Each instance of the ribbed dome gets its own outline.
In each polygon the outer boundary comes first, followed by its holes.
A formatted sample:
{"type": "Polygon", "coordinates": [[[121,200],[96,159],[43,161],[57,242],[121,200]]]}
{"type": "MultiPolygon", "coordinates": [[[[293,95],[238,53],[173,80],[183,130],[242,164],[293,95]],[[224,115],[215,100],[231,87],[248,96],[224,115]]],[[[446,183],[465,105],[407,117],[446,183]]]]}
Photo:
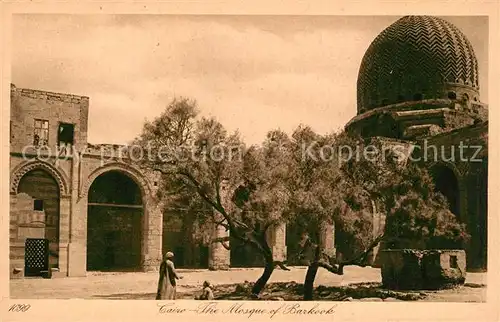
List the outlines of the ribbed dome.
{"type": "Polygon", "coordinates": [[[468,99],[479,100],[478,67],[477,59],[470,43],[462,32],[454,25],[440,18],[425,16],[405,16],[394,23],[377,36],[364,55],[359,72],[357,86],[358,113],[374,108],[400,102],[432,98],[455,97],[459,98],[467,95],[468,99]]]}

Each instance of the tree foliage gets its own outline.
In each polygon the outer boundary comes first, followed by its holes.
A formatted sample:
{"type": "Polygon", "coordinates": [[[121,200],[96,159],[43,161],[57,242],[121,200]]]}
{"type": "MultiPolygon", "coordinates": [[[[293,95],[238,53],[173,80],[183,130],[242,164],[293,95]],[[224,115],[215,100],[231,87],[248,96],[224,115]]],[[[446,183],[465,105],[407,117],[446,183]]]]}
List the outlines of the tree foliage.
{"type": "MultiPolygon", "coordinates": [[[[175,99],[160,116],[145,124],[141,135],[133,142],[148,151],[148,157],[139,159],[140,166],[160,172],[164,181],[162,195],[194,195],[185,201],[197,203],[201,200],[214,211],[200,212],[201,216],[206,215],[215,224],[223,227],[230,233],[231,237],[251,246],[266,260],[266,270],[256,283],[252,293],[258,294],[263,289],[276,265],[286,269],[284,263],[274,261],[271,247],[267,243],[266,233],[268,229],[282,221],[282,206],[287,203],[287,191],[283,187],[282,177],[287,173],[285,158],[281,151],[270,144],[263,147],[254,146],[245,147],[238,133],[228,133],[222,125],[213,118],[199,117],[196,102],[185,99],[175,99]]],[[[217,237],[211,242],[219,242],[229,250],[229,237],[217,237]]]]}
{"type": "MultiPolygon", "coordinates": [[[[282,224],[303,226],[304,234],[300,245],[305,247],[307,239],[314,255],[305,281],[311,292],[317,269],[322,267],[335,274],[343,274],[344,265],[365,265],[368,254],[382,239],[388,240],[391,247],[456,247],[466,239],[465,227],[449,212],[444,198],[433,190],[432,179],[426,171],[414,163],[403,162],[405,153],[396,153],[379,140],[367,140],[344,133],[320,135],[307,126],[300,126],[289,136],[281,130],[271,130],[261,145],[246,146],[237,132],[230,133],[215,119],[200,116],[195,102],[187,99],[174,99],[160,116],[145,124],[141,134],[134,143],[149,151],[147,158],[140,159],[139,165],[162,173],[162,188],[159,196],[170,205],[184,206],[191,220],[223,226],[233,238],[251,247],[262,256],[266,264],[263,274],[255,284],[253,293],[258,294],[263,288],[277,265],[287,270],[283,262],[276,262],[266,236],[269,228],[282,224]],[[327,253],[318,233],[307,236],[307,231],[318,231],[324,223],[335,223],[339,236],[337,246],[346,257],[341,261],[327,253]],[[384,235],[372,236],[372,217],[375,212],[385,214],[387,218],[384,235]]],[[[212,239],[228,248],[229,236],[212,239]]]]}

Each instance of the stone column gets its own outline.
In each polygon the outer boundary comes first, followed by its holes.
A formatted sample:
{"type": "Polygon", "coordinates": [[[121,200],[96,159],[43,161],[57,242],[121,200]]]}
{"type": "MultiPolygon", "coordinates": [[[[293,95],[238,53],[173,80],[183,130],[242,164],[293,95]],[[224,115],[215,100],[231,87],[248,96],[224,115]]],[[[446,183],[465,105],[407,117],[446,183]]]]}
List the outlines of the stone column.
{"type": "MultiPolygon", "coordinates": [[[[385,226],[385,222],[386,218],[385,214],[379,213],[376,208],[374,201],[372,201],[372,239],[376,238],[384,232],[385,226]]],[[[371,266],[374,267],[380,268],[381,266],[379,251],[384,248],[384,243],[380,242],[372,251],[370,255],[368,260],[371,266]]]]}
{"type": "Polygon", "coordinates": [[[68,272],[68,248],[70,236],[71,196],[63,196],[60,198],[59,213],[59,263],[58,261],[59,275],[66,276],[68,272]]]}
{"type": "Polygon", "coordinates": [[[71,213],[70,230],[70,242],[68,245],[68,257],[67,261],[68,265],[68,276],[86,276],[87,261],[86,255],[87,247],[86,243],[87,239],[87,198],[82,198],[75,203],[71,213]]]}
{"type": "Polygon", "coordinates": [[[79,191],[79,185],[83,179],[81,176],[80,170],[82,159],[81,153],[72,159],[71,184],[71,205],[69,223],[69,241],[67,251],[67,275],[72,277],[75,276],[86,276],[87,262],[87,219],[88,205],[86,193],[80,196],[79,191]]]}
{"type": "Polygon", "coordinates": [[[143,242],[142,252],[141,256],[142,268],[145,272],[158,270],[162,260],[162,244],[163,222],[162,205],[155,199],[151,197],[146,197],[147,199],[144,205],[143,213],[144,217],[143,242]]]}
{"type": "MultiPolygon", "coordinates": [[[[230,250],[226,249],[220,242],[214,243],[211,241],[217,238],[222,238],[229,237],[229,231],[226,231],[225,227],[218,225],[214,223],[212,226],[211,240],[209,242],[209,261],[208,265],[210,270],[227,270],[230,266],[230,250]]],[[[232,212],[232,203],[230,194],[231,190],[227,180],[222,180],[220,190],[221,203],[227,212],[232,212]]],[[[214,209],[215,214],[214,216],[215,222],[219,222],[224,219],[222,215],[214,209]]],[[[229,240],[225,244],[229,245],[229,240]]]]}
{"type": "Polygon", "coordinates": [[[333,223],[323,222],[320,227],[319,240],[320,245],[323,247],[325,253],[332,257],[335,257],[336,253],[335,242],[335,224],[333,223]]]}
{"type": "MultiPolygon", "coordinates": [[[[215,223],[212,226],[212,239],[209,243],[209,261],[208,265],[210,270],[225,270],[229,269],[230,265],[230,251],[228,250],[219,242],[215,243],[211,241],[214,239],[219,238],[229,237],[229,231],[226,231],[226,228],[215,223]]],[[[216,220],[222,220],[222,215],[218,214],[215,216],[216,220]]],[[[229,245],[229,240],[225,244],[229,245]]]]}
{"type": "Polygon", "coordinates": [[[286,223],[282,223],[277,225],[276,225],[269,228],[266,234],[267,241],[272,250],[273,256],[273,260],[278,261],[286,261],[287,257],[286,234],[286,223]]]}

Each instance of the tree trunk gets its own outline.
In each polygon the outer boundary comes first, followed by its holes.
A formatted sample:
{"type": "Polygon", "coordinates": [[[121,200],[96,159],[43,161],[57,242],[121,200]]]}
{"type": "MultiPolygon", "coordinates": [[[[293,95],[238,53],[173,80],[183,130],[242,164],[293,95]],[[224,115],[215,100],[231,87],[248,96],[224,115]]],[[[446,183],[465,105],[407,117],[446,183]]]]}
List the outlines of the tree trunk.
{"type": "Polygon", "coordinates": [[[260,278],[257,280],[252,289],[252,294],[256,295],[260,294],[269,280],[274,270],[275,266],[272,259],[273,258],[269,259],[266,258],[266,262],[264,271],[260,278]]]}
{"type": "Polygon", "coordinates": [[[313,299],[314,282],[318,271],[319,266],[317,261],[315,261],[309,265],[308,268],[305,279],[304,284],[304,293],[303,300],[306,301],[312,301],[313,299]]]}
{"type": "Polygon", "coordinates": [[[303,300],[305,301],[309,301],[313,300],[313,298],[314,282],[318,271],[321,252],[322,248],[318,245],[316,245],[315,249],[314,258],[312,262],[308,267],[304,283],[304,293],[303,300]]]}

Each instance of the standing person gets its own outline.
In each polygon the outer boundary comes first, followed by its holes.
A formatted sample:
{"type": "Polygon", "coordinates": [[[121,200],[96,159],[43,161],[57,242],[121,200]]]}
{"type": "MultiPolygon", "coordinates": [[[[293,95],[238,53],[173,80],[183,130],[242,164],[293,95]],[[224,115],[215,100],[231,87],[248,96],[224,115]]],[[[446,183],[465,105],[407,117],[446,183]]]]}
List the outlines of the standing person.
{"type": "Polygon", "coordinates": [[[158,288],[157,293],[156,300],[176,300],[176,280],[182,278],[177,273],[173,262],[174,254],[171,252],[167,252],[163,261],[160,266],[158,288]]]}

